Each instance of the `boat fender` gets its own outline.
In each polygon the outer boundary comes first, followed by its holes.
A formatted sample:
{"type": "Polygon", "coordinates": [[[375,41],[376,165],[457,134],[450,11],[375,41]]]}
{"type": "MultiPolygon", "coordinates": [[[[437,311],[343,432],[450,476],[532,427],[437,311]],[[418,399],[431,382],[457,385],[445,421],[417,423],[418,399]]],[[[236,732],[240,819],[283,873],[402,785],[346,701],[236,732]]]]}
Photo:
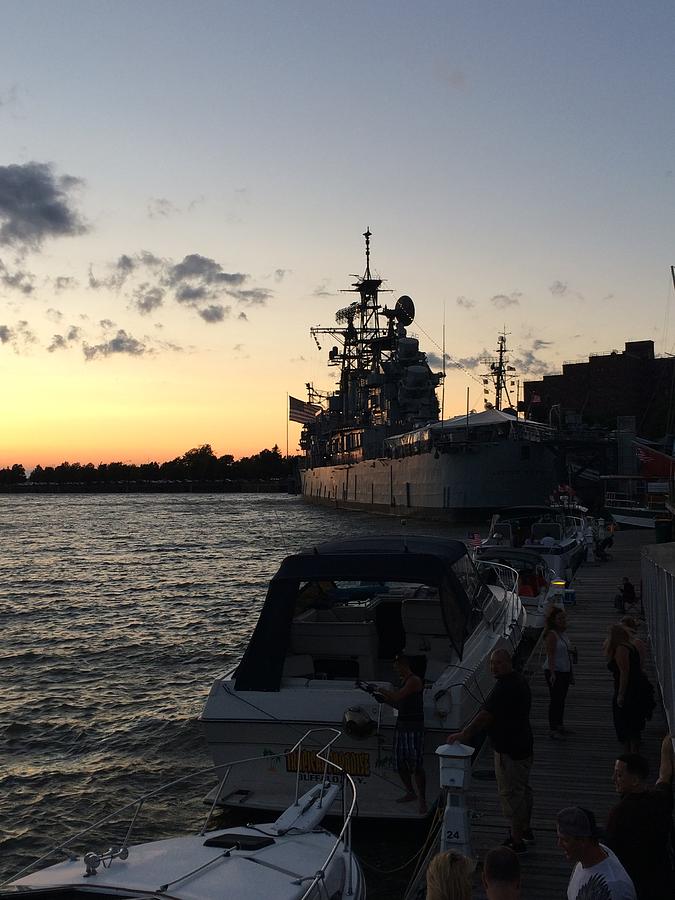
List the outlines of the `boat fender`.
{"type": "Polygon", "coordinates": [[[362,707],[358,706],[346,708],[343,717],[343,723],[345,730],[350,737],[360,738],[364,738],[368,737],[374,733],[376,727],[376,723],[362,707]]]}

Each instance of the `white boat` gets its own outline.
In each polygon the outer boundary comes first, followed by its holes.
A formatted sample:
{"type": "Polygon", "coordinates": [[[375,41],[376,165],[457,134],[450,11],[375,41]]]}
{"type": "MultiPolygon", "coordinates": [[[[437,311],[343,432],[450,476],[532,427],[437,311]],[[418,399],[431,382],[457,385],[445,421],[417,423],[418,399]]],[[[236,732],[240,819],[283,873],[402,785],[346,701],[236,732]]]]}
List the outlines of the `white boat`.
{"type": "Polygon", "coordinates": [[[498,550],[502,548],[520,548],[532,550],[544,558],[555,575],[569,583],[586,554],[586,524],[577,516],[568,515],[565,510],[544,506],[520,506],[503,509],[494,515],[490,524],[489,535],[480,545],[482,549],[498,550]]]}
{"type": "MultiPolygon", "coordinates": [[[[296,780],[295,800],[277,820],[271,823],[235,828],[209,830],[217,798],[240,763],[230,762],[225,773],[219,773],[219,786],[203,827],[197,834],[132,845],[131,836],[143,807],[164,788],[160,788],[75,835],[0,886],[0,898],[30,897],[31,893],[41,900],[89,900],[131,897],[166,897],[176,900],[244,900],[317,900],[328,897],[338,900],[364,900],[366,893],[362,871],[350,847],[350,826],[356,803],[356,789],[352,778],[332,761],[331,747],[340,734],[336,731],[329,742],[313,755],[321,775],[318,783],[300,797],[296,780]],[[111,829],[122,813],[131,818],[124,839],[103,852],[89,851],[78,857],[72,850],[84,840],[98,838],[103,825],[111,829]],[[321,827],[322,818],[341,800],[345,817],[337,837],[321,827]],[[28,873],[57,854],[66,855],[69,859],[28,873]]],[[[307,734],[285,756],[290,765],[298,764],[312,735],[307,734]]],[[[268,756],[254,761],[263,768],[269,765],[268,756]]],[[[194,774],[165,786],[174,787],[194,774]]]]}
{"type": "Polygon", "coordinates": [[[559,579],[544,557],[532,549],[504,547],[500,548],[481,547],[476,549],[476,560],[484,577],[495,577],[508,588],[516,590],[527,613],[527,628],[535,630],[544,628],[546,611],[553,605],[562,607],[564,603],[564,591],[566,582],[559,579]]]}
{"type": "Polygon", "coordinates": [[[605,510],[611,517],[615,523],[624,527],[643,528],[655,528],[656,520],[669,515],[664,503],[654,500],[650,506],[639,500],[617,492],[607,492],[605,496],[605,510]]]}
{"type": "MultiPolygon", "coordinates": [[[[404,818],[420,816],[415,804],[399,804],[402,788],[393,764],[392,745],[397,713],[359,688],[359,681],[391,691],[394,657],[403,650],[424,679],[425,765],[428,782],[427,798],[433,802],[439,790],[435,748],[473,716],[495,684],[489,670],[489,654],[500,646],[514,651],[522,636],[526,616],[517,592],[485,583],[461,541],[409,536],[355,539],[326,543],[287,558],[272,580],[260,617],[239,667],[216,678],[201,717],[210,750],[217,766],[233,755],[267,753],[273,757],[294,741],[298,732],[319,725],[345,729],[333,756],[355,779],[359,787],[359,817],[404,818]]],[[[224,804],[278,810],[293,769],[279,764],[261,774],[239,769],[224,804]]],[[[300,778],[309,783],[320,777],[310,761],[304,766],[300,778]]]]}

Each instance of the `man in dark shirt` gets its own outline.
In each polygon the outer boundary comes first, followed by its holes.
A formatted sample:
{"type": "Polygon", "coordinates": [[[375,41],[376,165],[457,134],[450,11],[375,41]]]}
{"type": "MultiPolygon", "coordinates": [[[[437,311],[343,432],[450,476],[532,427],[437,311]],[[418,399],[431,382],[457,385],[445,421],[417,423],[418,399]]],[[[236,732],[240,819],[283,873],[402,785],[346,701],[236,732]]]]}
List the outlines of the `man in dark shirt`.
{"type": "Polygon", "coordinates": [[[398,710],[397,722],[394,737],[394,752],[396,768],[405,788],[405,794],[395,802],[406,803],[418,799],[418,809],[421,814],[427,814],[427,808],[425,796],[426,784],[423,755],[424,751],[424,715],[423,698],[424,684],[421,678],[412,671],[409,657],[401,653],[395,658],[394,667],[400,678],[401,687],[396,691],[377,690],[376,699],[393,706],[398,710]],[[417,790],[416,795],[412,782],[413,776],[417,790]]]}
{"type": "Polygon", "coordinates": [[[615,853],[634,882],[638,900],[672,900],[675,887],[669,849],[672,833],[673,796],[672,791],[673,763],[673,740],[668,734],[662,741],[659,777],[653,790],[647,787],[648,765],[644,757],[637,754],[625,754],[616,758],[613,779],[621,801],[610,810],[606,830],[606,843],[615,853]]]}
{"type": "Polygon", "coordinates": [[[480,730],[486,729],[493,745],[495,772],[503,814],[510,824],[511,836],[504,844],[520,854],[526,851],[525,841],[533,841],[530,824],[532,808],[532,791],[529,785],[529,777],[533,759],[533,738],[529,719],[531,696],[529,685],[522,675],[513,670],[512,658],[504,648],[493,652],[490,658],[491,671],[496,680],[496,685],[481,710],[465,728],[447,738],[448,743],[460,742],[465,743],[480,730]]]}

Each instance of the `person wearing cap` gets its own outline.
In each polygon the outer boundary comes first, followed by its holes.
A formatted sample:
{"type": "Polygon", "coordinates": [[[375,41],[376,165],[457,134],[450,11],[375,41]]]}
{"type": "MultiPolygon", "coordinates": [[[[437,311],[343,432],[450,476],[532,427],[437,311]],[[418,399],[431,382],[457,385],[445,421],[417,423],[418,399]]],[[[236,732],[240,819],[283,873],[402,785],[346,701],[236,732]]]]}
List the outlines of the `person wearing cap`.
{"type": "Polygon", "coordinates": [[[521,893],[521,879],[520,862],[517,855],[510,848],[503,846],[490,849],[484,858],[482,873],[482,881],[485,889],[487,900],[519,900],[521,893]]]}
{"type": "Polygon", "coordinates": [[[673,739],[668,735],[662,740],[659,776],[654,788],[647,787],[648,761],[638,754],[622,754],[615,762],[613,780],[621,801],[610,810],[605,833],[607,845],[615,852],[634,882],[638,900],[670,900],[675,894],[675,882],[670,862],[669,847],[673,807],[672,779],[673,775],[673,739]]]}
{"type": "Polygon", "coordinates": [[[485,728],[493,745],[495,773],[503,813],[510,825],[510,837],[503,843],[517,853],[526,852],[526,842],[535,841],[530,825],[533,801],[532,791],[528,783],[533,761],[533,737],[529,719],[531,704],[530,688],[525,678],[514,670],[511,656],[503,647],[491,653],[490,661],[491,671],[496,680],[496,685],[476,716],[461,730],[448,736],[447,743],[468,743],[471,737],[485,728]]]}
{"type": "Polygon", "coordinates": [[[600,842],[595,817],[592,811],[581,807],[568,807],[559,811],[557,818],[557,832],[558,844],[565,854],[567,860],[575,864],[568,884],[567,893],[568,900],[590,900],[595,897],[599,900],[638,900],[632,880],[619,860],[610,848],[600,842]]]}

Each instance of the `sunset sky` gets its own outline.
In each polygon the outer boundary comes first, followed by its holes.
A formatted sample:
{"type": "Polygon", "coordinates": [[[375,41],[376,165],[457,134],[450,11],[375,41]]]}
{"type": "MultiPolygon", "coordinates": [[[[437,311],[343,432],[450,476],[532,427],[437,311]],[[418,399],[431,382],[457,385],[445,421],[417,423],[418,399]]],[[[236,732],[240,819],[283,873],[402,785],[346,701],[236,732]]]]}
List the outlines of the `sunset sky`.
{"type": "MultiPolygon", "coordinates": [[[[623,347],[625,340],[654,339],[658,354],[675,352],[670,265],[675,262],[675,7],[672,2],[420,0],[415,4],[393,0],[123,1],[2,2],[0,89],[0,373],[2,378],[0,464],[166,460],[204,443],[235,457],[286,442],[286,393],[305,398],[305,381],[327,390],[336,378],[308,333],[311,325],[333,325],[335,310],[353,298],[339,294],[364,270],[363,231],[371,227],[372,267],[394,293],[412,295],[419,313],[411,329],[439,369],[446,319],[446,416],[463,411],[468,387],[472,407],[482,406],[481,358],[493,350],[504,327],[522,379],[560,370],[561,362],[623,347]]],[[[300,425],[290,424],[290,451],[296,451],[300,425]]]]}

